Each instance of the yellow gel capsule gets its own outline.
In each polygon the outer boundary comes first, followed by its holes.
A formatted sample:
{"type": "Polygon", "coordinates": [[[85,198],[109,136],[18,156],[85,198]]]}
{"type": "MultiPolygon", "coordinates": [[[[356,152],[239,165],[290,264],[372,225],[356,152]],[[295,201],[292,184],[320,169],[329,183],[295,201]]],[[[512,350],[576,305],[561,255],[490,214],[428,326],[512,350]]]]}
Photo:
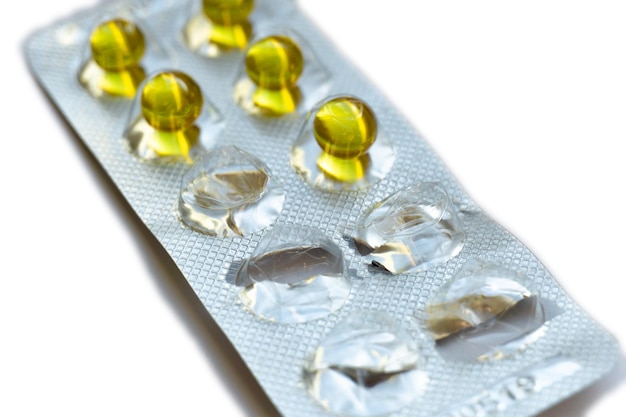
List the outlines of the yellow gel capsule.
{"type": "Polygon", "coordinates": [[[202,91],[192,78],[182,72],[174,71],[172,72],[164,72],[156,75],[146,82],[141,97],[141,107],[143,116],[150,125],[157,130],[164,131],[177,131],[191,127],[202,111],[203,103],[202,91]]]}
{"type": "Polygon", "coordinates": [[[323,104],[314,116],[313,125],[313,133],[316,140],[323,152],[318,159],[318,167],[328,175],[339,180],[349,182],[358,180],[365,175],[369,162],[367,151],[376,140],[378,128],[376,118],[372,110],[365,102],[353,97],[337,97],[323,104]]]}
{"type": "Polygon", "coordinates": [[[254,0],[203,0],[203,9],[204,13],[210,21],[219,25],[228,26],[246,22],[247,19],[254,7],[254,0]]]}
{"type": "Polygon", "coordinates": [[[135,24],[126,20],[117,18],[103,23],[96,27],[92,33],[90,39],[90,43],[93,59],[104,71],[121,71],[138,66],[145,51],[145,42],[143,34],[135,24]]]}
{"type": "Polygon", "coordinates": [[[288,37],[275,35],[260,40],[250,47],[245,60],[246,70],[249,77],[259,88],[276,89],[294,87],[303,70],[304,61],[302,53],[298,45],[288,37]]]}
{"type": "Polygon", "coordinates": [[[281,115],[295,111],[301,96],[300,91],[296,84],[303,70],[304,60],[302,53],[298,45],[289,38],[284,36],[275,35],[260,40],[250,47],[246,56],[245,64],[247,73],[252,82],[258,86],[252,97],[255,106],[267,115],[281,115]]]}

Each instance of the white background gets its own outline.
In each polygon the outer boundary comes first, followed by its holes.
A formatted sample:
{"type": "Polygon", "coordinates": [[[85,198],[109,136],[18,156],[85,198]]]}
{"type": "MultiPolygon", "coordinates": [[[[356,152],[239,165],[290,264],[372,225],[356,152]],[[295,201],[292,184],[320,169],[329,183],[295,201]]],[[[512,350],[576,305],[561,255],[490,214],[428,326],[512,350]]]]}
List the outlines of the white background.
{"type": "MultiPolygon", "coordinates": [[[[626,259],[626,211],[624,205],[626,111],[626,3],[619,1],[504,1],[300,0],[307,12],[418,128],[477,202],[532,249],[576,301],[626,346],[625,303],[626,259]]],[[[96,5],[96,0],[30,1],[3,3],[0,120],[2,127],[0,242],[0,415],[5,416],[131,416],[271,416],[275,413],[167,257],[143,227],[78,138],[63,121],[27,69],[21,46],[29,33],[79,9],[96,5]]],[[[624,416],[626,366],[623,358],[616,370],[598,384],[540,415],[544,417],[624,416]]]]}

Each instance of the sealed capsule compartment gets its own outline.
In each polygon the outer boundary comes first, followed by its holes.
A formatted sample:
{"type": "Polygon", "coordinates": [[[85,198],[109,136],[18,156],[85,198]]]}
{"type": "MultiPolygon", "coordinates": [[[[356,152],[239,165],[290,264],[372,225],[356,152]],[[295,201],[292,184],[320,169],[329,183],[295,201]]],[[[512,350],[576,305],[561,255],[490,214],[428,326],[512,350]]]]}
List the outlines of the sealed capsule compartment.
{"type": "Polygon", "coordinates": [[[465,235],[461,221],[453,204],[445,190],[439,183],[425,182],[408,187],[393,194],[376,204],[360,216],[354,234],[354,240],[357,251],[376,266],[394,274],[422,271],[447,261],[457,255],[464,245],[465,235]]]}
{"type": "Polygon", "coordinates": [[[193,11],[192,15],[188,18],[183,30],[183,42],[191,50],[203,56],[210,57],[216,57],[233,50],[245,50],[252,36],[253,26],[251,15],[255,6],[255,0],[193,0],[200,6],[198,10],[193,11]]]}
{"type": "Polygon", "coordinates": [[[89,24],[90,33],[85,42],[82,63],[78,73],[78,79],[80,83],[89,93],[95,97],[107,96],[129,98],[135,97],[140,85],[144,80],[148,72],[171,62],[171,54],[155,36],[149,31],[148,27],[133,9],[120,9],[117,14],[106,14],[104,18],[89,24]]]}
{"type": "Polygon", "coordinates": [[[269,226],[276,220],[282,210],[285,198],[284,190],[279,182],[272,174],[269,168],[259,159],[235,146],[224,146],[212,150],[200,157],[183,177],[178,206],[179,217],[185,225],[198,232],[214,236],[229,237],[242,236],[256,232],[269,226]]]}
{"type": "Polygon", "coordinates": [[[374,184],[386,176],[391,169],[395,158],[393,149],[377,119],[374,111],[365,101],[353,96],[344,95],[328,98],[319,103],[311,110],[292,147],[290,162],[295,171],[309,184],[317,188],[332,191],[345,191],[362,189],[374,184]]]}
{"type": "Polygon", "coordinates": [[[234,100],[249,114],[264,116],[279,116],[306,111],[316,102],[326,95],[330,87],[330,74],[317,59],[305,40],[292,30],[268,30],[255,39],[247,50],[240,66],[234,88],[234,100]]]}
{"type": "Polygon", "coordinates": [[[526,348],[543,334],[546,322],[558,313],[548,301],[541,298],[528,278],[520,273],[506,268],[496,263],[471,258],[447,284],[443,286],[428,304],[425,311],[425,325],[437,344],[438,351],[444,358],[454,360],[491,360],[509,356],[526,348]]]}
{"type": "Polygon", "coordinates": [[[191,0],[191,7],[189,7],[180,31],[183,45],[200,56],[211,58],[217,58],[233,52],[242,52],[248,47],[258,28],[284,18],[288,14],[293,12],[292,4],[284,4],[277,8],[274,0],[191,0]]]}
{"type": "Polygon", "coordinates": [[[90,57],[82,68],[79,74],[79,81],[91,94],[97,97],[107,94],[113,96],[118,96],[130,98],[134,97],[140,84],[145,77],[145,70],[141,62],[144,55],[146,42],[143,32],[134,22],[120,18],[115,18],[100,23],[94,28],[89,39],[90,51],[90,57]]]}
{"type": "Polygon", "coordinates": [[[424,368],[425,361],[415,339],[404,329],[400,323],[384,312],[372,311],[356,311],[338,325],[322,340],[317,348],[306,360],[303,373],[307,391],[323,408],[332,413],[344,416],[375,416],[384,415],[403,408],[425,392],[428,382],[428,378],[424,368]]]}
{"type": "Polygon", "coordinates": [[[142,160],[185,161],[189,163],[200,154],[215,146],[217,137],[223,127],[223,120],[214,105],[205,97],[197,83],[188,75],[179,71],[163,71],[149,77],[142,85],[136,98],[124,136],[127,147],[132,154],[142,160]]]}
{"type": "Polygon", "coordinates": [[[251,257],[242,264],[236,274],[235,285],[243,287],[238,298],[247,309],[263,319],[284,323],[301,323],[321,318],[338,310],[346,301],[350,292],[350,282],[341,249],[330,239],[316,229],[293,225],[277,225],[264,235],[251,257]]]}

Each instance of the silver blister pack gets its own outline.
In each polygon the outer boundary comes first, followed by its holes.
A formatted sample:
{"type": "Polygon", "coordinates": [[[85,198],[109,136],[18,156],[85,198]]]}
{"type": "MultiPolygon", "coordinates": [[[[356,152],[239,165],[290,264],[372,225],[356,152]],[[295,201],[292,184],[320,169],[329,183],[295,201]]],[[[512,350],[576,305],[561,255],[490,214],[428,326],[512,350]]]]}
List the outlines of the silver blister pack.
{"type": "Polygon", "coordinates": [[[532,416],[577,392],[605,375],[617,363],[617,342],[574,303],[532,253],[514,237],[482,212],[460,186],[421,136],[369,81],[353,67],[289,0],[258,0],[251,19],[256,32],[294,36],[304,42],[304,61],[312,64],[303,77],[303,99],[294,113],[271,118],[245,111],[234,92],[245,73],[243,52],[216,53],[208,48],[191,51],[183,34],[190,18],[198,14],[201,1],[112,2],[72,17],[34,34],[27,46],[28,59],[40,83],[112,179],[137,214],[170,255],[193,290],[232,343],[280,413],[288,417],[384,415],[429,417],[532,416]],[[125,138],[139,107],[136,100],[92,95],[79,81],[91,32],[104,16],[121,16],[135,21],[144,30],[147,44],[145,70],[149,75],[165,69],[184,71],[198,83],[211,114],[206,115],[210,136],[201,139],[202,147],[188,155],[198,163],[192,168],[188,161],[139,158],[125,138]],[[376,115],[381,140],[366,168],[373,174],[350,189],[313,171],[298,150],[313,148],[311,110],[337,95],[362,98],[376,115]],[[213,210],[192,214],[198,187],[217,189],[210,198],[236,200],[237,204],[213,204],[213,210]],[[249,175],[235,185],[251,195],[230,197],[221,184],[233,185],[232,167],[244,167],[249,175]],[[197,174],[210,179],[196,185],[197,174]]]}

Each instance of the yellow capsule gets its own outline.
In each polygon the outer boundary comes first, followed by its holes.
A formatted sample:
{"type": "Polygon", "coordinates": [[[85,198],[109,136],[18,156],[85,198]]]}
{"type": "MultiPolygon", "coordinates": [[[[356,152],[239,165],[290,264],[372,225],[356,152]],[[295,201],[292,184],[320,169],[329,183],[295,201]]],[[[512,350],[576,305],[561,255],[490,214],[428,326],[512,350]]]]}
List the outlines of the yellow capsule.
{"type": "Polygon", "coordinates": [[[90,39],[90,43],[93,59],[104,71],[121,71],[138,66],[145,51],[145,42],[143,34],[135,24],[126,20],[117,18],[103,23],[96,27],[92,33],[90,39]]]}
{"type": "Polygon", "coordinates": [[[126,20],[118,18],[101,23],[91,33],[90,42],[92,58],[81,70],[79,77],[81,84],[97,97],[104,93],[114,96],[133,97],[136,93],[138,87],[145,77],[145,72],[139,63],[145,51],[145,41],[142,33],[136,25],[126,20]]]}
{"type": "Polygon", "coordinates": [[[302,53],[299,46],[292,40],[285,36],[276,35],[267,37],[258,41],[250,47],[245,60],[246,70],[249,77],[259,88],[276,89],[294,87],[303,70],[304,62],[302,53]]]}
{"type": "Polygon", "coordinates": [[[182,72],[174,71],[159,73],[147,81],[142,91],[141,104],[142,113],[147,122],[155,129],[161,131],[174,131],[183,130],[192,126],[202,111],[203,103],[203,97],[200,88],[190,76],[182,72]]]}
{"type": "Polygon", "coordinates": [[[328,175],[339,180],[350,182],[358,180],[365,175],[369,162],[367,151],[372,145],[376,139],[378,130],[376,117],[370,107],[360,99],[352,97],[339,97],[330,100],[322,105],[314,116],[312,130],[318,145],[323,149],[318,161],[318,167],[328,175]]]}
{"type": "Polygon", "coordinates": [[[254,8],[254,0],[203,0],[203,10],[208,19],[215,24],[226,26],[233,25],[246,22],[248,17],[254,8]]]}
{"type": "Polygon", "coordinates": [[[268,115],[281,115],[295,111],[301,96],[297,82],[303,70],[304,60],[300,47],[292,40],[286,36],[274,35],[260,40],[250,47],[246,56],[245,64],[248,76],[257,87],[253,95],[253,101],[256,107],[268,115]]]}

